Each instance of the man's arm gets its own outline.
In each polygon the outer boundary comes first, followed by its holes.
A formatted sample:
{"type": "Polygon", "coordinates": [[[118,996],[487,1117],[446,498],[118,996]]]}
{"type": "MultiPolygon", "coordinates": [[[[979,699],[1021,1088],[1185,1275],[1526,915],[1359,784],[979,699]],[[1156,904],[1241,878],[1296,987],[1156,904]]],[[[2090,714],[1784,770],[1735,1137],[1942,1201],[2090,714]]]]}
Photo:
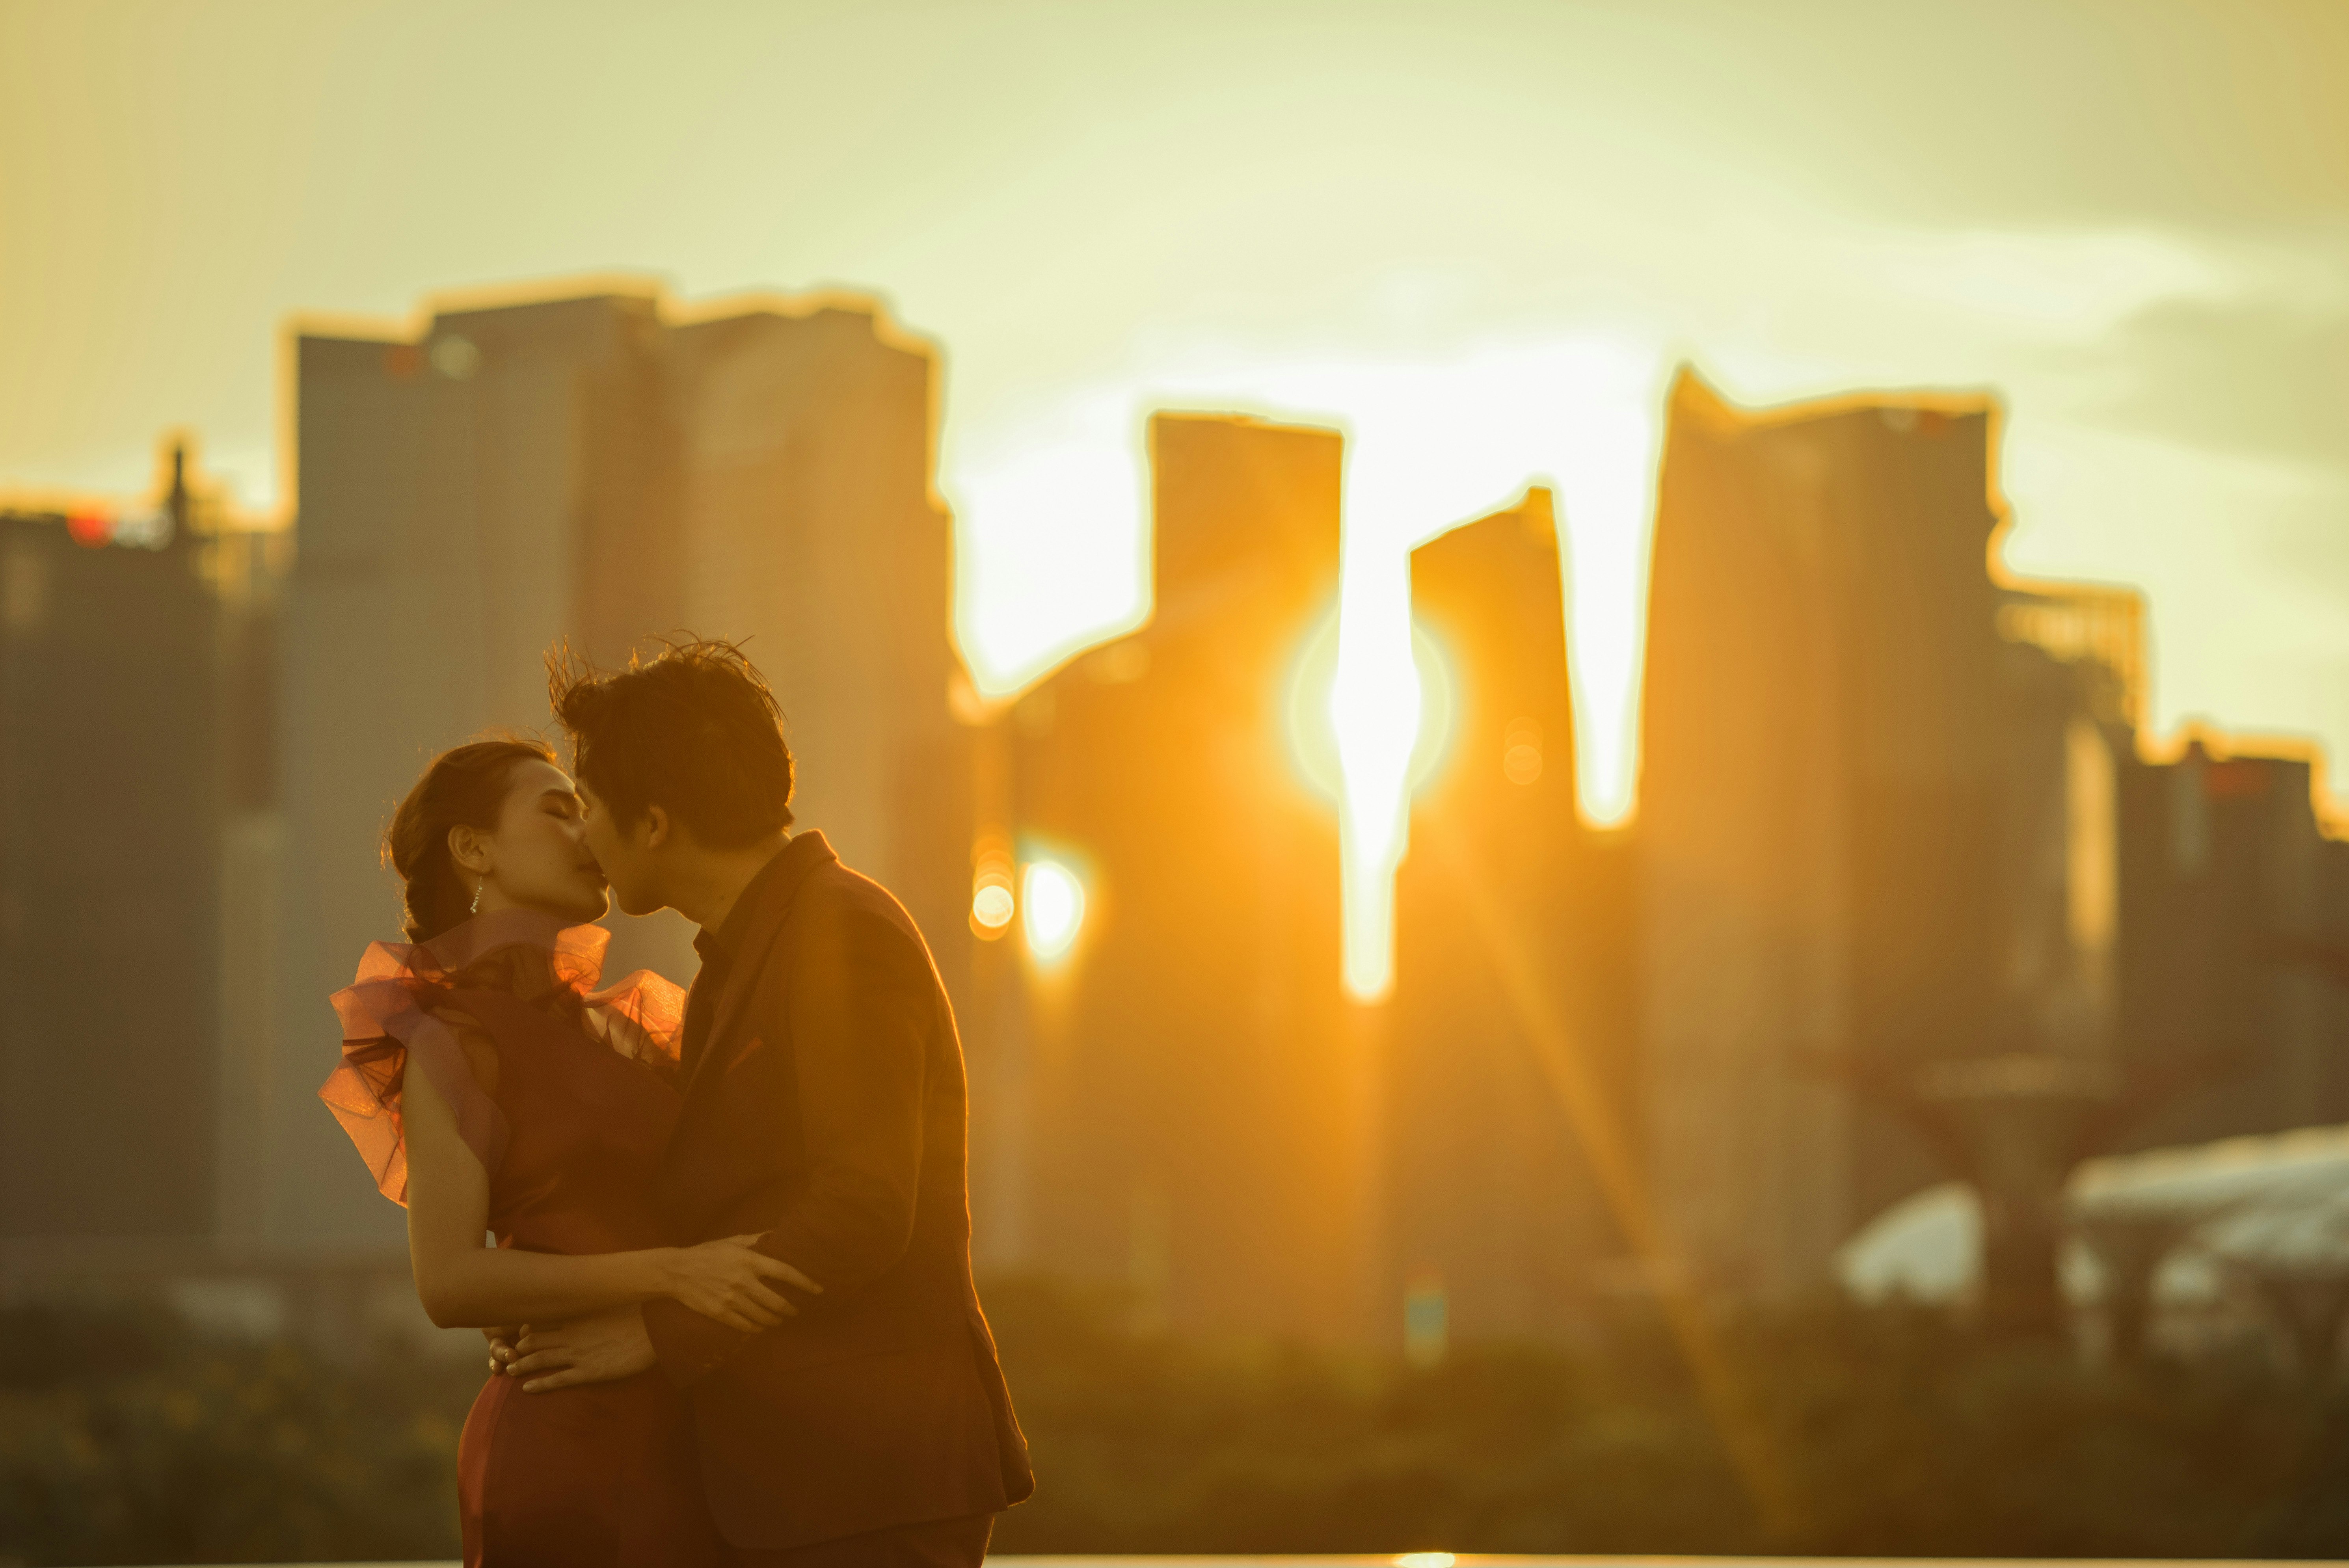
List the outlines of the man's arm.
{"type": "MultiPolygon", "coordinates": [[[[778,1001],[786,1016],[809,1171],[802,1191],[758,1248],[820,1281],[833,1300],[853,1296],[902,1258],[913,1232],[922,1152],[925,1062],[934,1004],[934,975],[919,941],[882,911],[828,898],[798,917],[810,923],[778,956],[771,980],[781,995],[761,997],[765,1017],[778,1001]]],[[[750,1336],[672,1302],[647,1303],[643,1320],[664,1368],[679,1384],[692,1382],[732,1356],[750,1336]]]]}

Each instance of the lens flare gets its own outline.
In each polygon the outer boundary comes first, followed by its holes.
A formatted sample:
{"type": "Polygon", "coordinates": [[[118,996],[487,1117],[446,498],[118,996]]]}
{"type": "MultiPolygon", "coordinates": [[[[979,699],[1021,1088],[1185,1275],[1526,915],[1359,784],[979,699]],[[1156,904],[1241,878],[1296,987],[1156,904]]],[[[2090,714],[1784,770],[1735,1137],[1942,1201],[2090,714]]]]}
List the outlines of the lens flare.
{"type": "Polygon", "coordinates": [[[1530,785],[1540,778],[1543,769],[1542,739],[1540,724],[1532,718],[1521,717],[1509,723],[1504,738],[1503,773],[1510,782],[1522,786],[1530,785]]]}
{"type": "Polygon", "coordinates": [[[1056,860],[1041,859],[1028,862],[1022,875],[1021,902],[1025,913],[1024,930],[1029,951],[1038,964],[1049,966],[1062,961],[1072,949],[1085,917],[1086,898],[1082,880],[1072,868],[1056,860]]]}
{"type": "Polygon", "coordinates": [[[1014,898],[1009,888],[999,885],[988,885],[978,888],[975,893],[972,905],[972,919],[982,929],[981,935],[988,937],[999,935],[1009,923],[1014,913],[1014,898]]]}
{"type": "Polygon", "coordinates": [[[1006,934],[1016,912],[1013,853],[1006,838],[999,830],[983,833],[973,848],[974,875],[970,923],[974,934],[983,941],[994,941],[1006,934]]]}

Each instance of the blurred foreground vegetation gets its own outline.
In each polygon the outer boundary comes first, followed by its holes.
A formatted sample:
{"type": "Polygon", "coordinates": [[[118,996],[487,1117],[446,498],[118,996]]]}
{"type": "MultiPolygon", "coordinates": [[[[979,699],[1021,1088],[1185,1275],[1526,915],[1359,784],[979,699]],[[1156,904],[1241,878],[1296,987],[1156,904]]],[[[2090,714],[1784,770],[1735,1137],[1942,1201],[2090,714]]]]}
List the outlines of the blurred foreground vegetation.
{"type": "MultiPolygon", "coordinates": [[[[1450,1551],[2062,1556],[2349,1557],[2349,1397],[2338,1383],[2281,1371],[2267,1357],[2097,1370],[2054,1349],[1983,1343],[1924,1311],[1824,1306],[1725,1326],[1713,1398],[1702,1398],[1661,1325],[1628,1320],[1581,1349],[1471,1348],[1432,1373],[1381,1359],[1265,1346],[1203,1346],[1126,1334],[1116,1301],[1035,1282],[998,1282],[987,1295],[1040,1477],[1040,1494],[999,1522],[1002,1553],[1450,1551]],[[1733,1460],[1722,1419],[1744,1435],[1733,1460]]],[[[476,1370],[386,1346],[346,1360],[202,1337],[158,1309],[20,1307],[0,1311],[0,1563],[103,1563],[455,1557],[454,1449],[476,1370]]]]}
{"type": "Polygon", "coordinates": [[[458,1433],[482,1375],[473,1367],[380,1346],[345,1364],[329,1363],[290,1345],[254,1345],[199,1336],[162,1308],[50,1305],[0,1309],[0,1563],[171,1563],[457,1556],[452,1480],[458,1433]]]}

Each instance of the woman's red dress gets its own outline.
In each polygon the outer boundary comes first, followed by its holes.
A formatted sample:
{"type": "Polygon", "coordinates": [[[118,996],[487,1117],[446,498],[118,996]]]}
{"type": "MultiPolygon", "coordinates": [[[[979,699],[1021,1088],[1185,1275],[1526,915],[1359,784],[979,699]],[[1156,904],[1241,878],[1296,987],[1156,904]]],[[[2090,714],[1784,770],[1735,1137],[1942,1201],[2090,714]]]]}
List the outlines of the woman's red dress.
{"type": "MultiPolygon", "coordinates": [[[[608,933],[530,912],[510,911],[474,919],[428,944],[371,945],[354,985],[334,997],[344,1022],[344,1063],[321,1091],[389,1197],[404,1202],[407,1174],[398,1097],[405,1072],[423,1068],[455,1111],[460,1130],[490,1173],[490,1225],[502,1246],[574,1255],[665,1245],[651,1202],[652,1181],[678,1110],[673,1057],[682,1000],[674,985],[643,971],[608,991],[593,992],[608,933]]],[[[467,1568],[692,1568],[730,1561],[705,1505],[688,1408],[657,1369],[618,1381],[527,1395],[517,1379],[493,1374],[474,1403],[460,1440],[459,1491],[467,1568]]]]}

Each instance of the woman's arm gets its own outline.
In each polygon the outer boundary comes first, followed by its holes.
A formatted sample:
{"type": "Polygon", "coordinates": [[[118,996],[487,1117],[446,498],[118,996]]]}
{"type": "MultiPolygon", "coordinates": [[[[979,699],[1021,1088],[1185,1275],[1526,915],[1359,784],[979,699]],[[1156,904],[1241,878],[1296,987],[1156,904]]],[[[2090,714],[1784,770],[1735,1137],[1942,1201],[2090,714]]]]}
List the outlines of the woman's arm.
{"type": "Polygon", "coordinates": [[[408,1211],[412,1267],[422,1305],[434,1324],[443,1327],[549,1323],[659,1297],[672,1297],[748,1334],[773,1326],[798,1309],[761,1281],[779,1277],[802,1289],[818,1289],[796,1271],[752,1250],[756,1237],[733,1238],[688,1249],[668,1248],[574,1256],[485,1246],[489,1197],[488,1173],[458,1132],[453,1112],[427,1073],[412,1062],[402,1084],[401,1105],[409,1164],[408,1211]]]}

